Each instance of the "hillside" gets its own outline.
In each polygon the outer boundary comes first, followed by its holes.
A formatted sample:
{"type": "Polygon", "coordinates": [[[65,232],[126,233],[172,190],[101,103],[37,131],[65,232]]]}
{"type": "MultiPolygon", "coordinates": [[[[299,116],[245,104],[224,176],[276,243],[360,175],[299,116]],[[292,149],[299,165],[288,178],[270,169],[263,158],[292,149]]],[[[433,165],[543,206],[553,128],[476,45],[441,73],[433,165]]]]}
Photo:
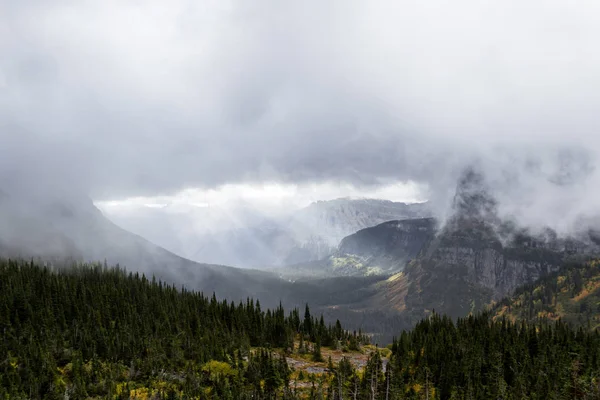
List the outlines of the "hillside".
{"type": "Polygon", "coordinates": [[[302,318],[298,310],[291,310],[287,315],[281,306],[273,310],[262,310],[259,302],[251,299],[236,304],[207,297],[192,291],[183,291],[161,282],[126,273],[122,270],[90,265],[56,271],[21,261],[0,260],[0,324],[4,337],[0,344],[0,397],[13,399],[36,398],[158,398],[163,399],[201,397],[241,399],[248,398],[272,398],[287,393],[295,398],[298,391],[290,389],[290,377],[292,372],[285,358],[286,352],[291,352],[299,336],[308,344],[302,344],[302,351],[310,344],[316,361],[321,361],[318,351],[322,347],[356,348],[369,342],[367,338],[344,330],[340,324],[326,326],[321,318],[311,316],[307,305],[302,318]],[[266,348],[283,350],[282,356],[274,357],[266,348]]]}
{"type": "Polygon", "coordinates": [[[149,276],[153,275],[165,281],[210,293],[216,292],[218,296],[239,300],[251,296],[258,296],[266,303],[275,307],[285,294],[279,278],[266,272],[237,269],[225,266],[197,263],[178,256],[152,243],[113,224],[95,207],[90,199],[74,195],[55,196],[49,193],[36,193],[16,191],[4,191],[0,199],[0,257],[12,257],[35,258],[59,264],[71,262],[98,261],[121,265],[131,271],[140,271],[149,276]]]}
{"type": "Polygon", "coordinates": [[[279,271],[285,276],[388,276],[402,271],[407,263],[418,255],[424,246],[433,240],[437,231],[435,219],[431,218],[412,219],[388,221],[375,226],[362,229],[342,239],[336,250],[329,256],[321,260],[312,262],[292,265],[283,268],[279,271]]]}
{"type": "Polygon", "coordinates": [[[32,194],[6,191],[0,199],[0,257],[25,258],[57,266],[70,266],[73,262],[96,261],[110,265],[118,264],[129,271],[139,272],[178,286],[184,286],[189,290],[198,290],[208,294],[216,293],[217,298],[237,301],[249,298],[259,299],[263,306],[274,308],[281,304],[288,308],[303,307],[309,299],[316,311],[324,313],[328,323],[344,317],[349,329],[365,331],[379,336],[385,332],[386,337],[393,336],[392,329],[408,327],[405,323],[398,321],[387,306],[381,307],[375,312],[365,309],[365,300],[371,297],[378,289],[372,285],[382,279],[377,277],[329,279],[307,279],[290,282],[268,272],[217,265],[197,263],[178,256],[152,243],[113,224],[86,198],[62,195],[54,197],[46,193],[32,194]]]}
{"type": "Polygon", "coordinates": [[[598,332],[576,331],[564,324],[512,323],[506,320],[493,321],[488,314],[474,315],[454,321],[446,316],[435,314],[419,322],[412,330],[405,332],[393,343],[389,374],[401,382],[398,386],[400,395],[395,398],[422,399],[540,399],[600,399],[600,388],[597,374],[600,370],[600,336],[598,332]]]}
{"type": "Polygon", "coordinates": [[[533,283],[517,289],[513,295],[497,303],[491,310],[495,318],[505,317],[513,321],[522,320],[532,321],[541,320],[548,320],[555,321],[559,319],[572,326],[593,329],[600,329],[600,260],[594,260],[581,264],[570,264],[556,272],[533,283]]]}
{"type": "Polygon", "coordinates": [[[565,399],[594,399],[599,397],[600,335],[587,331],[575,331],[565,324],[513,323],[505,319],[495,322],[486,314],[456,320],[435,314],[421,321],[410,331],[397,331],[396,340],[386,349],[369,346],[366,336],[346,330],[341,323],[327,324],[306,306],[303,313],[296,309],[287,312],[281,307],[266,311],[253,299],[238,303],[223,301],[101,265],[83,265],[73,269],[53,270],[22,261],[0,260],[0,326],[4,332],[0,345],[0,397],[14,399],[106,399],[324,399],[488,399],[492,398],[565,399]]]}
{"type": "Polygon", "coordinates": [[[295,212],[288,223],[291,230],[301,237],[309,237],[316,234],[331,246],[337,246],[343,238],[365,228],[377,225],[386,221],[427,217],[432,215],[427,203],[419,203],[411,204],[375,199],[353,199],[344,198],[328,201],[318,201],[299,211],[295,212]]]}
{"type": "Polygon", "coordinates": [[[436,221],[431,218],[422,218],[420,219],[411,219],[400,221],[389,221],[370,228],[363,229],[343,239],[338,248],[330,260],[334,271],[339,274],[371,274],[388,275],[402,271],[407,262],[417,257],[424,245],[434,239],[436,228],[436,221]]]}

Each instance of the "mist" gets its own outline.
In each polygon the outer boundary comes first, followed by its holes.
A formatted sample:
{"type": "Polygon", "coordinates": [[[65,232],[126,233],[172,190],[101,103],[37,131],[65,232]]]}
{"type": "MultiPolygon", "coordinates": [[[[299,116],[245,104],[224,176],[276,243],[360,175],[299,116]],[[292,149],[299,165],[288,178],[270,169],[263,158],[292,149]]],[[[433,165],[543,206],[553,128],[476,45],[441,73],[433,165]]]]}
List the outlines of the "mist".
{"type": "Polygon", "coordinates": [[[418,199],[428,199],[441,218],[449,213],[457,178],[466,165],[478,165],[498,202],[500,214],[530,226],[549,226],[566,233],[598,212],[600,139],[596,112],[600,104],[600,55],[597,51],[599,3],[581,0],[576,6],[559,1],[449,2],[342,1],[287,3],[261,0],[250,5],[241,1],[137,1],[68,2],[0,1],[0,181],[3,187],[30,187],[42,192],[68,190],[87,195],[99,202],[176,196],[186,190],[221,190],[228,185],[260,186],[266,182],[305,186],[335,182],[334,188],[352,185],[361,196],[398,184],[418,186],[418,199]]]}

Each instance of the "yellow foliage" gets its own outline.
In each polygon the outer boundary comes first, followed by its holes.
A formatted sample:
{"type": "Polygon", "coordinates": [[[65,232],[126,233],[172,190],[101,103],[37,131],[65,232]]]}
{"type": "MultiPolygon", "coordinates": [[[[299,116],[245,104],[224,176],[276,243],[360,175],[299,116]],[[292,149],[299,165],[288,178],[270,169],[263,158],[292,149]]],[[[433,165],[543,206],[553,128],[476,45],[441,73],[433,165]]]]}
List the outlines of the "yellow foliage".
{"type": "Polygon", "coordinates": [[[219,376],[224,376],[228,377],[237,375],[237,371],[235,370],[227,363],[214,360],[211,360],[202,367],[202,370],[210,373],[212,378],[219,376]]]}
{"type": "Polygon", "coordinates": [[[402,272],[395,274],[388,278],[387,281],[388,282],[393,282],[401,278],[405,274],[402,272]]]}
{"type": "Polygon", "coordinates": [[[149,399],[152,394],[150,390],[144,387],[142,388],[135,389],[130,391],[130,399],[134,399],[145,400],[149,399]]]}
{"type": "MultiPolygon", "coordinates": [[[[416,383],[410,387],[417,393],[420,393],[422,388],[422,386],[420,384],[416,383]]],[[[410,389],[411,388],[407,389],[410,390],[410,389]]]]}
{"type": "Polygon", "coordinates": [[[152,386],[158,390],[166,390],[168,386],[168,384],[166,381],[160,380],[161,381],[154,382],[152,386]]]}
{"type": "Polygon", "coordinates": [[[87,362],[87,363],[83,365],[83,369],[86,373],[90,374],[91,373],[93,368],[92,366],[92,362],[90,361],[87,362]]]}
{"type": "Polygon", "coordinates": [[[64,390],[66,387],[66,382],[65,382],[63,377],[61,376],[56,376],[53,383],[55,387],[59,388],[60,390],[64,390]]]}
{"type": "Polygon", "coordinates": [[[116,387],[115,392],[118,398],[123,392],[124,387],[125,389],[126,383],[124,382],[120,383],[118,383],[116,387]]]}
{"type": "Polygon", "coordinates": [[[380,350],[380,354],[385,358],[389,358],[390,357],[392,352],[391,349],[385,348],[381,348],[380,350]]]}
{"type": "Polygon", "coordinates": [[[418,383],[416,383],[411,386],[407,387],[406,392],[409,392],[411,388],[418,394],[423,393],[425,393],[427,389],[429,396],[429,398],[436,398],[436,392],[435,387],[434,387],[430,384],[428,388],[427,388],[423,385],[418,383]]]}
{"type": "Polygon", "coordinates": [[[593,281],[586,283],[586,285],[578,295],[573,298],[573,300],[577,301],[577,302],[582,300],[599,289],[600,289],[600,281],[593,281]]]}

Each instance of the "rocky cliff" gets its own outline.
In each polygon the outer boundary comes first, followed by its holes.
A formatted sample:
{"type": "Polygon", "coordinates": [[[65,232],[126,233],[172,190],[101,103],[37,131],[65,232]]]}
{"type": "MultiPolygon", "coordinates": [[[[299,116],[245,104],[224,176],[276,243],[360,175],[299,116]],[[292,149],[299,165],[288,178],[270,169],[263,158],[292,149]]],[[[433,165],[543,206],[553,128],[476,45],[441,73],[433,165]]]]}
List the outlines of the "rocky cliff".
{"type": "Polygon", "coordinates": [[[426,244],[432,241],[436,232],[436,221],[432,218],[422,218],[397,221],[389,221],[373,227],[363,229],[343,239],[337,250],[330,258],[330,263],[338,275],[378,274],[392,274],[402,271],[407,262],[415,258],[426,244]]]}
{"type": "MultiPolygon", "coordinates": [[[[389,302],[398,310],[412,312],[418,318],[433,309],[454,316],[464,315],[513,292],[515,288],[526,283],[531,283],[557,270],[567,261],[581,259],[600,252],[598,247],[589,235],[581,235],[576,238],[560,238],[550,228],[537,233],[521,227],[517,223],[504,221],[498,215],[494,199],[482,176],[473,170],[467,170],[459,182],[453,204],[453,214],[439,231],[430,240],[425,242],[417,257],[407,265],[404,271],[391,277],[376,298],[374,304],[389,302]]],[[[361,248],[355,245],[354,250],[361,248]]]]}

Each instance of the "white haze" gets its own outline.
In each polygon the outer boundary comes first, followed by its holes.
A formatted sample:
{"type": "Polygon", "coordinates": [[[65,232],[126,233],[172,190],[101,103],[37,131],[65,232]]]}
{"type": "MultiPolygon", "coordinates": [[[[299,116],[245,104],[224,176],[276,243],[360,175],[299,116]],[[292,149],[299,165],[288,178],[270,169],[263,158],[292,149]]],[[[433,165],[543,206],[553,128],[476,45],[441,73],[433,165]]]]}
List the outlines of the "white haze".
{"type": "Polygon", "coordinates": [[[598,48],[600,4],[596,1],[518,0],[487,2],[473,0],[445,1],[210,1],[121,1],[0,1],[0,182],[67,187],[87,192],[97,201],[126,201],[132,198],[176,197],[185,190],[210,191],[236,184],[257,188],[266,182],[305,186],[337,182],[357,188],[361,195],[376,192],[393,183],[408,182],[423,189],[416,197],[429,198],[442,217],[448,211],[457,177],[465,165],[479,164],[499,201],[501,214],[516,216],[524,225],[549,225],[565,232],[574,228],[582,216],[598,215],[600,140],[600,55],[598,48]]]}

